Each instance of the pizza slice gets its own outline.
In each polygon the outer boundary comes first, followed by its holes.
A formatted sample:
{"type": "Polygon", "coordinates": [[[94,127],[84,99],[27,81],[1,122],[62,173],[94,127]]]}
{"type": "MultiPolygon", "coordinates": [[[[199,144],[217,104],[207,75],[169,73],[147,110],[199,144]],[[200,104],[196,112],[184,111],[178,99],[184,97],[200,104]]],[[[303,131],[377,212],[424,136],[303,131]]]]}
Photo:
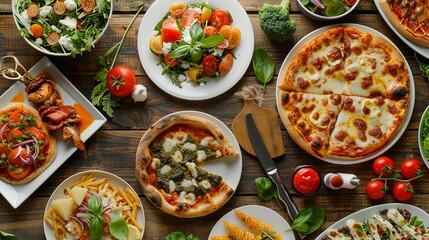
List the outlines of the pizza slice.
{"type": "Polygon", "coordinates": [[[345,84],[344,77],[343,44],[342,45],[343,33],[343,27],[339,26],[331,29],[305,44],[294,56],[284,69],[279,84],[280,89],[288,91],[292,91],[312,93],[323,94],[341,94],[345,84]]]}
{"type": "Polygon", "coordinates": [[[330,135],[343,102],[343,96],[339,95],[324,95],[304,93],[283,91],[280,91],[281,99],[281,106],[280,113],[285,121],[285,125],[292,139],[302,148],[313,155],[324,157],[327,151],[330,135]]]}
{"type": "Polygon", "coordinates": [[[408,71],[405,65],[405,61],[400,51],[382,37],[375,35],[360,27],[350,26],[345,26],[344,31],[345,72],[344,77],[347,83],[344,92],[346,95],[350,95],[366,97],[374,97],[381,96],[396,100],[404,98],[409,92],[409,78],[408,71]]]}
{"type": "Polygon", "coordinates": [[[145,194],[157,207],[170,214],[180,217],[195,217],[207,215],[222,206],[232,195],[234,191],[220,176],[206,171],[199,165],[207,161],[231,161],[238,156],[238,153],[219,127],[206,119],[183,114],[176,114],[162,119],[156,123],[144,134],[137,150],[136,161],[137,176],[145,194]]]}
{"type": "Polygon", "coordinates": [[[396,101],[381,97],[372,98],[368,98],[353,96],[349,96],[344,99],[343,107],[338,115],[336,123],[329,140],[329,146],[327,156],[337,158],[352,159],[356,157],[363,157],[385,146],[399,130],[401,128],[408,106],[408,100],[400,100],[396,101]]]}

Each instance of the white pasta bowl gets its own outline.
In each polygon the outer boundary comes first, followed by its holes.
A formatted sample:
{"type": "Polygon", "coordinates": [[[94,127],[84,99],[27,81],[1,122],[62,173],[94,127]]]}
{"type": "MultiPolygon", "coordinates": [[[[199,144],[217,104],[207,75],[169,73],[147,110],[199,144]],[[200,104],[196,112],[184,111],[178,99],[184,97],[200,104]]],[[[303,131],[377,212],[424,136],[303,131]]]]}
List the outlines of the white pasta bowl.
{"type": "MultiPolygon", "coordinates": [[[[346,11],[341,14],[334,16],[325,16],[312,11],[305,6],[302,2],[301,0],[295,0],[296,3],[300,11],[306,16],[311,19],[319,21],[329,21],[336,20],[342,18],[347,15],[355,9],[358,5],[360,1],[361,0],[356,0],[356,2],[346,11]]],[[[319,0],[321,1],[323,0],[319,0]]]]}

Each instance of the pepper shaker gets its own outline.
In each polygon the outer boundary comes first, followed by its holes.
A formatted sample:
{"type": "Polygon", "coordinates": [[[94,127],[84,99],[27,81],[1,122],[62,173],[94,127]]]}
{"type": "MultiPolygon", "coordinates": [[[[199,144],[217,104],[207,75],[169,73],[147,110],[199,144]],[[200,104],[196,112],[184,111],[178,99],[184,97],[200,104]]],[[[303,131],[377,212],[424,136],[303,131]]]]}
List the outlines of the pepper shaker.
{"type": "Polygon", "coordinates": [[[325,175],[324,180],[324,184],[329,188],[335,190],[342,189],[340,188],[352,189],[356,187],[356,186],[360,184],[360,180],[358,179],[356,175],[352,174],[344,173],[329,173],[325,175]]]}

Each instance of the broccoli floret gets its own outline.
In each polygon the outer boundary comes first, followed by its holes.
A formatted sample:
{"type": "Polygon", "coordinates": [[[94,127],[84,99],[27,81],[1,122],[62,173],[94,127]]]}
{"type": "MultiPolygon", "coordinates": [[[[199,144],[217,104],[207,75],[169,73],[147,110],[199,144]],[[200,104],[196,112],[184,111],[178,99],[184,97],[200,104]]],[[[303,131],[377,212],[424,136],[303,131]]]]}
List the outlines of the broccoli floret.
{"type": "Polygon", "coordinates": [[[284,0],[278,5],[268,4],[264,4],[259,11],[259,15],[260,25],[263,30],[268,37],[269,38],[281,42],[286,40],[291,37],[296,30],[296,21],[290,19],[289,13],[290,5],[290,0],[284,0]]]}

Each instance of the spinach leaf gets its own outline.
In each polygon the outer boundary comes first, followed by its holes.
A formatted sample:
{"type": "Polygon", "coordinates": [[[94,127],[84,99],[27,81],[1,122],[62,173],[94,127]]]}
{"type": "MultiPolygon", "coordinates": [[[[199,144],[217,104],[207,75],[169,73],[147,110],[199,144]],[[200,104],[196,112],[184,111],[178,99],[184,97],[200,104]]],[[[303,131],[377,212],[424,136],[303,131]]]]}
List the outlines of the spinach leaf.
{"type": "Polygon", "coordinates": [[[15,235],[8,233],[0,231],[0,239],[3,240],[18,240],[19,238],[15,235]]]}
{"type": "Polygon", "coordinates": [[[264,49],[260,48],[258,48],[254,51],[252,59],[253,67],[255,74],[258,80],[264,84],[264,93],[266,89],[266,84],[273,78],[274,70],[274,64],[272,60],[264,49]]]}
{"type": "Polygon", "coordinates": [[[110,232],[113,236],[114,237],[119,240],[127,240],[128,238],[129,233],[127,224],[125,220],[122,217],[114,215],[111,215],[111,219],[109,223],[109,230],[110,232]]]}
{"type": "Polygon", "coordinates": [[[223,42],[224,40],[224,36],[220,35],[214,35],[216,36],[211,36],[202,40],[202,48],[210,48],[214,47],[219,44],[223,42]]]}
{"type": "Polygon", "coordinates": [[[305,235],[310,234],[316,231],[322,225],[325,218],[325,213],[321,208],[317,207],[309,207],[300,211],[294,220],[292,226],[288,229],[286,231],[294,230],[300,233],[305,235]]]}
{"type": "Polygon", "coordinates": [[[337,16],[345,12],[345,7],[344,3],[340,0],[322,0],[325,7],[324,11],[326,16],[337,16]]]}

